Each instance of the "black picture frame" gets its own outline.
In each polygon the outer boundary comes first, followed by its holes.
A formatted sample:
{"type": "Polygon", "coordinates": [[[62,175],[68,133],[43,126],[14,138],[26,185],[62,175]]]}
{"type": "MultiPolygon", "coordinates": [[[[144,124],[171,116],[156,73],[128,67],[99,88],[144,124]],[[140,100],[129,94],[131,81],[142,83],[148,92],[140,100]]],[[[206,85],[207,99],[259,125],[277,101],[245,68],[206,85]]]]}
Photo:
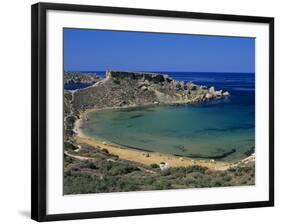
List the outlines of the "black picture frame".
{"type": "Polygon", "coordinates": [[[65,4],[44,3],[32,4],[32,16],[31,21],[32,29],[31,34],[32,38],[31,59],[32,92],[31,118],[32,134],[31,173],[32,177],[31,184],[31,218],[37,221],[71,220],[78,219],[141,215],[200,211],[229,209],[248,208],[274,206],[274,18],[268,17],[263,17],[219,14],[201,13],[177,11],[171,11],[144,9],[111,7],[65,4]],[[59,10],[81,12],[94,12],[131,15],[154,16],[181,18],[187,18],[213,20],[248,22],[269,24],[269,121],[269,200],[263,201],[236,203],[214,204],[190,206],[166,207],[138,209],[76,213],[62,214],[54,214],[50,215],[46,214],[46,130],[47,126],[46,115],[46,56],[46,12],[49,10],[59,10]]]}

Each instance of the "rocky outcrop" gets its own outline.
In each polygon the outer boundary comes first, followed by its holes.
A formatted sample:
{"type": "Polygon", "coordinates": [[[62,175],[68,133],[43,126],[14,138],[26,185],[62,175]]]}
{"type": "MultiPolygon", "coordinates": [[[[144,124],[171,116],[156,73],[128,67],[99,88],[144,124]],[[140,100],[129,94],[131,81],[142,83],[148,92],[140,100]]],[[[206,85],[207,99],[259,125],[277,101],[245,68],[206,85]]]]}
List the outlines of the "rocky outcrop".
{"type": "Polygon", "coordinates": [[[65,72],[64,75],[64,85],[82,84],[86,84],[91,85],[101,80],[100,76],[99,78],[95,73],[89,73],[71,72],[65,72]]]}
{"type": "Polygon", "coordinates": [[[222,96],[230,96],[230,94],[227,90],[226,92],[222,93],[222,96]]]}
{"type": "Polygon", "coordinates": [[[155,73],[129,72],[115,71],[106,71],[106,79],[99,82],[88,88],[75,91],[73,99],[73,106],[78,110],[83,109],[113,107],[138,106],[154,104],[184,104],[200,102],[225,97],[230,94],[221,90],[217,91],[214,87],[199,86],[191,82],[182,82],[176,81],[169,77],[168,75],[155,73]]]}
{"type": "Polygon", "coordinates": [[[156,73],[151,73],[135,72],[117,71],[106,71],[106,78],[109,79],[126,79],[135,80],[152,82],[156,83],[171,82],[172,80],[168,75],[164,75],[156,73]]]}

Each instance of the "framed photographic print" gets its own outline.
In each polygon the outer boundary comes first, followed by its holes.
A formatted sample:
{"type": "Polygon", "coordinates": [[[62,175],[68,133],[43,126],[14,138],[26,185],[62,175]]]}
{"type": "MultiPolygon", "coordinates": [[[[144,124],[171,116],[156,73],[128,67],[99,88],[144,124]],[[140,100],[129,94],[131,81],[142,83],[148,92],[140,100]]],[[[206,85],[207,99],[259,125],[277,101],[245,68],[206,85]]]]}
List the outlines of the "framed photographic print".
{"type": "Polygon", "coordinates": [[[39,3],[32,6],[32,220],[45,221],[121,216],[257,207],[274,206],[274,18],[143,9],[45,3],[39,3]]]}

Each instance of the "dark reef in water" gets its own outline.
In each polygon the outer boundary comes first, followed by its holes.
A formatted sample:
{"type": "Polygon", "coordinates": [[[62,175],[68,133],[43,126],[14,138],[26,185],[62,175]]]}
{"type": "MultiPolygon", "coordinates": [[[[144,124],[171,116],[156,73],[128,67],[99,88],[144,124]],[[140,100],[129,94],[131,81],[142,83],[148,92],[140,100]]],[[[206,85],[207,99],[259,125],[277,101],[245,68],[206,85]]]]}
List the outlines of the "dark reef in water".
{"type": "Polygon", "coordinates": [[[211,159],[218,159],[216,160],[222,159],[236,152],[236,149],[231,149],[230,151],[222,153],[222,154],[215,155],[209,156],[198,154],[188,154],[187,156],[192,158],[211,159]]]}
{"type": "Polygon", "coordinates": [[[253,154],[254,152],[255,154],[255,148],[253,145],[248,151],[244,152],[244,155],[249,156],[253,154]]]}
{"type": "Polygon", "coordinates": [[[134,115],[129,118],[130,119],[134,119],[139,118],[145,116],[142,114],[137,114],[139,115],[134,115]]]}
{"type": "Polygon", "coordinates": [[[201,133],[210,132],[222,132],[235,131],[251,129],[255,128],[255,125],[253,124],[244,124],[237,126],[233,126],[225,128],[206,128],[202,130],[201,130],[196,131],[200,133],[203,132],[201,133]]]}
{"type": "Polygon", "coordinates": [[[176,145],[175,147],[179,149],[180,151],[185,152],[189,150],[187,149],[182,145],[176,145]]]}

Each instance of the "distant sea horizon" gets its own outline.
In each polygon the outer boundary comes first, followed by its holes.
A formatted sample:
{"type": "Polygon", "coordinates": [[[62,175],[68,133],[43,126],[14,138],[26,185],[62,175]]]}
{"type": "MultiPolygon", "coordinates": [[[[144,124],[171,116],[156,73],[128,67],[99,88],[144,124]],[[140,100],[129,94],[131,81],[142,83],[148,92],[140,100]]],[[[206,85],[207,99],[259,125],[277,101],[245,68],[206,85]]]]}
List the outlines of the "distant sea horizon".
{"type": "MultiPolygon", "coordinates": [[[[234,72],[222,71],[224,72],[218,71],[158,71],[146,70],[148,71],[140,70],[113,70],[109,69],[109,71],[120,71],[137,72],[158,73],[162,74],[171,73],[192,73],[196,74],[207,73],[212,74],[210,73],[219,74],[255,74],[255,72],[234,72]]],[[[105,74],[107,70],[64,70],[64,72],[78,72],[83,74],[84,73],[92,73],[101,74],[105,74]]]]}

